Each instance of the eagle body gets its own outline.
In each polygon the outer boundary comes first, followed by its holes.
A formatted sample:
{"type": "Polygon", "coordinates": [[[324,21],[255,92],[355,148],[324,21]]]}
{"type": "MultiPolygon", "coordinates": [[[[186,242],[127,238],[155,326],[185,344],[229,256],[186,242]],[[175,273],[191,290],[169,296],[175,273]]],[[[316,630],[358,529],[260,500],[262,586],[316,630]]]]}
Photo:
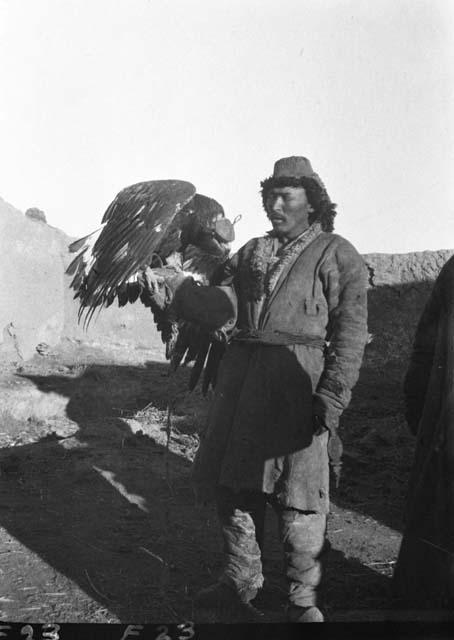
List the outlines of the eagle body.
{"type": "Polygon", "coordinates": [[[195,186],[188,182],[179,180],[157,180],[138,183],[122,189],[105,211],[100,229],[72,243],[69,247],[70,251],[77,254],[67,269],[67,273],[73,276],[70,286],[80,302],[79,317],[87,328],[97,310],[110,306],[117,298],[119,306],[140,301],[150,308],[166,348],[166,356],[171,360],[178,341],[178,355],[173,361],[177,366],[186,353],[185,361],[200,358],[200,347],[202,343],[206,359],[212,339],[196,328],[190,328],[178,318],[172,318],[169,310],[170,300],[164,296],[150,296],[150,290],[166,287],[166,278],[181,272],[191,276],[202,285],[213,284],[216,272],[229,256],[231,242],[234,238],[234,226],[225,216],[223,208],[216,200],[197,193],[195,186]]]}

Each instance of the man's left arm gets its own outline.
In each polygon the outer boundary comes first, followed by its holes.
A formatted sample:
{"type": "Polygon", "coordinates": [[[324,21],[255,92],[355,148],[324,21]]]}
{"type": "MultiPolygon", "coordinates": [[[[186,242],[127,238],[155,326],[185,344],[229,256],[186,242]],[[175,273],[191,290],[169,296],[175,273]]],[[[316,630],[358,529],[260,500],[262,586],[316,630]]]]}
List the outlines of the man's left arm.
{"type": "Polygon", "coordinates": [[[368,334],[367,329],[367,269],[362,258],[350,243],[342,239],[320,269],[328,304],[329,320],[327,339],[328,343],[325,359],[325,366],[314,395],[314,414],[324,426],[328,428],[332,436],[336,434],[340,415],[350,402],[352,389],[357,381],[368,334]]]}

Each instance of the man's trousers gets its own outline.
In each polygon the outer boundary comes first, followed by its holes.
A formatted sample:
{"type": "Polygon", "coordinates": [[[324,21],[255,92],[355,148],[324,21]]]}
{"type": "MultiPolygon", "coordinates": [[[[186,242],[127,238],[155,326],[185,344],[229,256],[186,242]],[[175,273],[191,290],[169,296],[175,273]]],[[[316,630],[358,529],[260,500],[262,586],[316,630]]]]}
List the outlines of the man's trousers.
{"type": "Polygon", "coordinates": [[[225,566],[220,581],[234,588],[242,600],[248,601],[254,598],[258,590],[263,584],[261,553],[263,542],[265,509],[268,501],[277,513],[279,524],[279,533],[284,552],[285,572],[288,590],[288,604],[303,607],[310,607],[316,605],[316,594],[321,578],[321,569],[320,556],[324,547],[326,530],[326,515],[312,512],[305,512],[281,506],[273,496],[258,492],[243,491],[236,493],[225,487],[220,487],[217,496],[217,506],[224,542],[225,566]]]}

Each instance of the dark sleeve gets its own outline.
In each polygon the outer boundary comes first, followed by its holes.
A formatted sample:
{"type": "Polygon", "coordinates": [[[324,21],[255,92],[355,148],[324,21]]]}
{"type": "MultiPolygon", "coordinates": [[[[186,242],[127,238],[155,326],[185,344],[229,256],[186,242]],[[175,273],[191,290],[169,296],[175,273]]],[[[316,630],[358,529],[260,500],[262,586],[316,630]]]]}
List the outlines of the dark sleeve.
{"type": "Polygon", "coordinates": [[[235,326],[237,315],[237,298],[233,283],[238,262],[236,254],[218,270],[213,279],[218,284],[214,286],[200,286],[191,278],[185,279],[176,292],[172,304],[173,310],[177,317],[198,325],[210,331],[222,329],[229,331],[235,326]]]}
{"type": "Polygon", "coordinates": [[[412,433],[416,435],[419,422],[421,418],[431,371],[437,337],[439,320],[442,303],[442,283],[444,272],[442,272],[436,282],[418,323],[414,339],[412,352],[409,367],[404,380],[405,412],[407,422],[412,433]]]}
{"type": "Polygon", "coordinates": [[[329,341],[325,358],[325,365],[314,396],[314,413],[320,417],[329,429],[336,429],[342,411],[348,406],[351,396],[351,390],[357,381],[367,338],[367,284],[368,278],[366,266],[362,258],[350,243],[342,239],[326,259],[320,272],[328,305],[329,320],[327,340],[329,341]]]}

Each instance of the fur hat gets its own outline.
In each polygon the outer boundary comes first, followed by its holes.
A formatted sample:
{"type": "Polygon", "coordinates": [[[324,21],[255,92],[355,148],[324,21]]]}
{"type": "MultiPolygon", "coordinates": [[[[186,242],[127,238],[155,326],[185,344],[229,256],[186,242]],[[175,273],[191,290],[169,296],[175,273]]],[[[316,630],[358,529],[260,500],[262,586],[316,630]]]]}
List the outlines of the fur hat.
{"type": "Polygon", "coordinates": [[[275,188],[290,187],[303,187],[316,215],[316,219],[321,221],[323,230],[328,232],[333,231],[336,205],[330,199],[325,186],[319,175],[315,173],[310,162],[307,158],[299,156],[292,156],[279,159],[274,166],[273,175],[265,179],[261,183],[261,192],[263,207],[267,210],[266,200],[271,189],[275,188]]]}
{"type": "MultiPolygon", "coordinates": [[[[277,186],[282,186],[287,179],[289,186],[296,186],[299,181],[304,178],[309,178],[318,183],[327,196],[326,188],[319,175],[315,173],[310,162],[307,158],[300,156],[292,156],[279,159],[275,164],[273,174],[271,177],[273,183],[277,186]]],[[[268,184],[270,188],[273,184],[268,184]]],[[[301,186],[303,186],[302,181],[301,182],[301,186]]]]}
{"type": "Polygon", "coordinates": [[[274,166],[273,176],[274,178],[285,177],[293,177],[297,178],[304,177],[313,177],[314,172],[310,162],[307,158],[299,156],[292,156],[277,160],[274,166]]]}

